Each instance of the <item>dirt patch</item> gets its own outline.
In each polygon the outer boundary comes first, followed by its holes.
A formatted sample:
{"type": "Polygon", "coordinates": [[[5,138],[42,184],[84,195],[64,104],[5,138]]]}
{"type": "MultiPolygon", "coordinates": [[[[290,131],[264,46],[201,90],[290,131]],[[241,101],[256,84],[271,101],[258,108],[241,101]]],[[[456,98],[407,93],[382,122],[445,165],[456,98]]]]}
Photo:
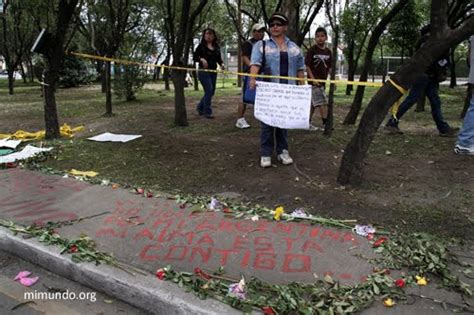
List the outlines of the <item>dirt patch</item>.
{"type": "MultiPolygon", "coordinates": [[[[119,181],[168,191],[212,195],[225,192],[234,192],[242,195],[242,199],[269,206],[282,205],[289,211],[297,207],[307,207],[313,214],[342,219],[356,219],[362,223],[375,223],[390,229],[430,232],[473,239],[474,205],[474,163],[473,158],[453,155],[452,150],[455,139],[440,138],[436,133],[429,114],[408,114],[402,126],[406,132],[401,136],[391,136],[380,133],[375,140],[367,160],[365,182],[361,187],[342,187],[335,182],[344,147],[356,128],[339,124],[349,107],[345,98],[341,96],[336,111],[336,124],[333,136],[327,139],[321,132],[289,131],[289,150],[296,163],[291,166],[281,166],[273,156],[274,166],[263,170],[259,165],[259,123],[253,118],[251,108],[247,116],[252,128],[245,130],[235,128],[236,110],[239,99],[238,90],[218,90],[213,105],[216,119],[209,120],[196,115],[195,108],[200,93],[190,92],[187,101],[189,128],[172,127],[174,105],[171,92],[146,90],[139,95],[140,101],[131,103],[117,102],[114,108],[116,116],[107,119],[100,115],[103,111],[103,98],[97,89],[84,88],[58,92],[61,120],[72,125],[85,124],[86,130],[73,141],[62,141],[62,153],[57,160],[50,159],[45,164],[63,170],[71,168],[97,171],[103,176],[119,181]],[[126,144],[96,143],[85,140],[86,137],[107,131],[112,132],[143,134],[143,138],[126,144]]],[[[1,132],[16,130],[20,126],[36,129],[43,129],[43,121],[36,107],[34,116],[28,114],[31,110],[22,105],[15,108],[8,107],[12,115],[7,119],[4,115],[0,118],[1,132]]],[[[459,106],[445,111],[445,116],[457,126],[461,123],[457,117],[463,104],[459,100],[459,106]]]]}

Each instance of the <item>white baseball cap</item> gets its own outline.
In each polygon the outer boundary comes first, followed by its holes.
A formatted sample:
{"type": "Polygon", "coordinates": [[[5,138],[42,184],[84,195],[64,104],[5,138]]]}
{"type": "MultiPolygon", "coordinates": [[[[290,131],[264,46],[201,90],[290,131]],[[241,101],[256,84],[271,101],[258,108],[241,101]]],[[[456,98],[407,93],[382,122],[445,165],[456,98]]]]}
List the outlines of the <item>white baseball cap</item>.
{"type": "Polygon", "coordinates": [[[266,28],[264,24],[256,23],[258,24],[255,24],[253,25],[251,30],[253,31],[251,32],[258,31],[259,31],[266,28]]]}

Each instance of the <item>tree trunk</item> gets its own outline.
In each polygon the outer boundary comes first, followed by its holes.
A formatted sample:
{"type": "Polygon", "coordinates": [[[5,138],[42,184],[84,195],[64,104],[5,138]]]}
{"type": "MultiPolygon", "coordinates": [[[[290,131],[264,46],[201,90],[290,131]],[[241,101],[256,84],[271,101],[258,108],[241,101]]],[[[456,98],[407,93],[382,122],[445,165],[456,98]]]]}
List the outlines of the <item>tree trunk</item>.
{"type": "MultiPolygon", "coordinates": [[[[330,84],[329,92],[328,96],[327,113],[327,121],[324,127],[324,135],[331,136],[332,134],[334,123],[334,114],[333,116],[334,108],[334,97],[336,88],[336,84],[330,84]]],[[[339,28],[340,27],[336,26],[333,33],[334,35],[334,40],[331,59],[333,60],[333,66],[331,67],[330,80],[335,80],[337,68],[338,53],[337,48],[339,41],[339,28]]]]}
{"type": "Polygon", "coordinates": [[[424,112],[425,110],[426,98],[426,94],[425,96],[424,90],[417,101],[417,104],[415,110],[415,112],[424,112]]]}
{"type": "MultiPolygon", "coordinates": [[[[352,49],[347,48],[349,49],[349,50],[347,54],[348,72],[348,81],[354,81],[355,71],[356,71],[355,67],[354,54],[353,46],[352,49]]],[[[346,87],[346,95],[350,96],[353,89],[353,85],[352,84],[348,84],[346,87]]]]}
{"type": "Polygon", "coordinates": [[[194,89],[195,91],[199,91],[199,84],[198,73],[197,71],[193,71],[192,74],[194,82],[194,89]]]}
{"type": "Polygon", "coordinates": [[[45,70],[43,77],[43,97],[44,109],[45,129],[46,133],[45,138],[48,139],[55,139],[60,137],[59,121],[58,118],[56,101],[55,96],[55,84],[57,75],[55,75],[45,70]]]}
{"type": "Polygon", "coordinates": [[[281,12],[286,15],[289,21],[286,34],[290,39],[296,43],[298,42],[299,34],[299,24],[300,20],[299,17],[300,7],[299,0],[286,0],[282,2],[281,12]]]}
{"type": "MultiPolygon", "coordinates": [[[[362,181],[364,166],[364,161],[371,143],[378,128],[384,119],[388,110],[402,95],[390,82],[387,82],[376,94],[369,103],[363,115],[357,130],[353,137],[345,149],[338,175],[338,182],[343,185],[350,184],[357,184],[362,181]]],[[[446,25],[446,21],[442,19],[446,14],[446,3],[440,0],[433,0],[432,5],[432,30],[434,29],[430,36],[423,46],[415,53],[413,57],[392,76],[392,80],[396,82],[405,89],[409,89],[415,81],[418,76],[425,72],[429,65],[436,61],[439,57],[449,49],[468,37],[471,33],[472,27],[474,27],[474,18],[471,18],[463,23],[456,30],[451,30],[446,25]]]]}
{"type": "Polygon", "coordinates": [[[457,86],[456,71],[456,62],[454,52],[455,54],[455,48],[452,48],[450,51],[449,57],[450,61],[450,88],[453,88],[457,86]]]}
{"type": "Polygon", "coordinates": [[[100,73],[101,73],[100,80],[101,78],[101,91],[102,93],[106,93],[107,91],[107,87],[106,70],[106,63],[104,63],[100,73]]]}
{"type": "Polygon", "coordinates": [[[9,95],[13,95],[14,93],[14,70],[9,67],[7,67],[8,81],[8,87],[9,95]]]}
{"type": "Polygon", "coordinates": [[[112,108],[112,103],[111,82],[111,63],[112,62],[109,61],[105,62],[105,71],[104,75],[105,79],[106,97],[106,111],[104,115],[105,116],[111,116],[113,115],[112,108]]]}
{"type": "Polygon", "coordinates": [[[20,66],[21,74],[23,82],[24,83],[26,84],[27,82],[27,78],[23,64],[21,62],[20,66]]]}
{"type": "Polygon", "coordinates": [[[184,127],[188,125],[185,101],[184,87],[185,85],[185,77],[186,73],[183,71],[173,71],[173,75],[172,75],[174,87],[175,103],[175,116],[174,121],[175,125],[184,127]]]}
{"type": "Polygon", "coordinates": [[[362,181],[364,168],[364,160],[370,145],[378,128],[384,119],[389,108],[394,103],[399,99],[401,95],[399,91],[387,82],[376,94],[372,99],[362,117],[358,128],[354,136],[345,149],[340,168],[337,180],[341,185],[352,184],[358,184],[362,181]]]}
{"type": "MultiPolygon", "coordinates": [[[[408,0],[401,0],[396,4],[392,8],[381,20],[374,29],[370,37],[367,48],[363,68],[360,77],[359,82],[367,82],[368,74],[370,69],[372,65],[372,58],[380,37],[388,24],[403,8],[407,4],[408,0]]],[[[364,95],[365,91],[365,86],[359,85],[357,88],[355,96],[349,112],[345,118],[343,124],[355,124],[356,121],[361,108],[364,95]]]]}
{"type": "Polygon", "coordinates": [[[29,80],[32,84],[34,81],[34,67],[32,61],[31,56],[29,56],[27,61],[28,69],[29,80]]]}

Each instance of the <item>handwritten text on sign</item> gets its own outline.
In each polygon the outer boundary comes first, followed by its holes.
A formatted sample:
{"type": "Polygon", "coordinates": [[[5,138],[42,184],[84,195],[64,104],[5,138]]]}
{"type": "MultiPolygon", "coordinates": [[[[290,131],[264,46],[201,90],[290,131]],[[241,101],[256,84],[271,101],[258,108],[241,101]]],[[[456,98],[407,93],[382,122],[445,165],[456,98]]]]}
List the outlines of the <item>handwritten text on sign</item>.
{"type": "Polygon", "coordinates": [[[270,126],[286,129],[309,129],[309,118],[311,102],[311,86],[307,85],[301,86],[258,81],[256,94],[254,115],[259,120],[270,126]]]}

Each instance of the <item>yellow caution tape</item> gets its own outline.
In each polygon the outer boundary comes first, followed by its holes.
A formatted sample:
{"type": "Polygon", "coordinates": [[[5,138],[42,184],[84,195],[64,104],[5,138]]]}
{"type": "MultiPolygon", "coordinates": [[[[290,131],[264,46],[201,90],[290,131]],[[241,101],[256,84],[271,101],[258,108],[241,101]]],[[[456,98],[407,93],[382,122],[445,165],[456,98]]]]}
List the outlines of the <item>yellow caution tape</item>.
{"type": "Polygon", "coordinates": [[[71,169],[68,173],[74,176],[90,177],[94,177],[98,175],[99,173],[92,171],[79,171],[75,169],[71,169]]]}
{"type": "MultiPolygon", "coordinates": [[[[27,141],[44,139],[45,135],[45,130],[34,132],[28,132],[23,130],[19,130],[12,134],[0,134],[0,139],[8,138],[13,139],[27,141]]],[[[60,133],[62,137],[71,138],[74,133],[84,130],[84,126],[80,126],[73,128],[66,124],[60,127],[60,133]]]]}
{"type": "Polygon", "coordinates": [[[397,119],[396,115],[398,111],[398,109],[401,103],[401,98],[408,92],[405,89],[396,83],[390,78],[388,81],[402,94],[398,100],[390,107],[389,111],[391,115],[394,119],[397,119]]]}
{"type": "Polygon", "coordinates": [[[271,75],[253,74],[241,72],[233,72],[225,70],[198,69],[189,67],[180,67],[176,66],[160,65],[148,63],[144,63],[127,60],[88,54],[75,52],[69,52],[69,54],[79,57],[88,59],[105,61],[129,65],[135,65],[149,67],[157,67],[161,68],[161,73],[166,68],[171,70],[196,71],[201,72],[220,73],[228,75],[233,75],[264,78],[281,79],[300,81],[319,82],[332,84],[347,85],[358,85],[375,87],[379,87],[383,85],[382,83],[374,82],[365,82],[342,80],[332,80],[314,79],[310,79],[295,77],[283,76],[271,75]]]}

